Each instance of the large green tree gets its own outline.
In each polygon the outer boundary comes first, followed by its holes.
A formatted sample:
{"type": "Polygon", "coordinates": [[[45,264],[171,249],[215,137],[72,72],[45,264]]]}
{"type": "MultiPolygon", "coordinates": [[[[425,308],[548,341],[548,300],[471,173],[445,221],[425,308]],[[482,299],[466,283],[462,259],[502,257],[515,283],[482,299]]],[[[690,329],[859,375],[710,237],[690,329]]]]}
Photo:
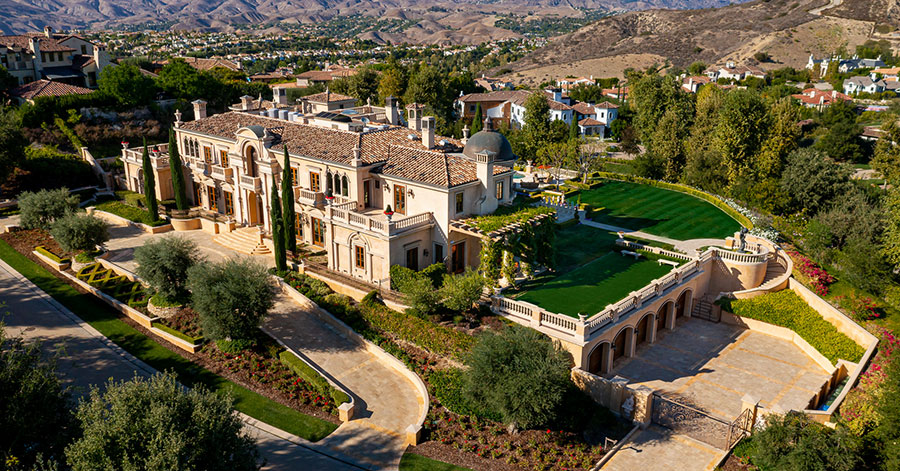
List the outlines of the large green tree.
{"type": "Polygon", "coordinates": [[[680,92],[673,79],[669,77],[663,77],[652,71],[647,72],[633,77],[629,93],[631,107],[635,112],[633,123],[640,139],[645,142],[649,140],[666,111],[676,105],[679,101],[689,99],[680,92]]]}
{"type": "Polygon", "coordinates": [[[345,94],[353,97],[357,99],[357,104],[361,106],[365,104],[370,100],[374,101],[378,99],[378,94],[379,80],[378,73],[373,69],[368,67],[364,67],[357,70],[357,73],[348,77],[340,79],[332,83],[331,90],[337,93],[345,94]]]}
{"type": "Polygon", "coordinates": [[[834,198],[850,189],[849,177],[850,171],[829,159],[821,153],[813,149],[806,148],[796,150],[789,155],[781,180],[781,186],[790,199],[791,209],[798,211],[805,210],[809,214],[814,214],[828,205],[834,198]]]}
{"type": "Polygon", "coordinates": [[[141,279],[146,281],[156,293],[164,302],[187,302],[190,294],[187,288],[187,278],[189,269],[203,260],[194,241],[181,236],[172,235],[150,240],[134,250],[134,258],[138,265],[136,272],[141,279]]]}
{"type": "Polygon", "coordinates": [[[19,114],[12,108],[0,109],[0,183],[3,183],[12,173],[14,169],[24,161],[24,151],[28,143],[22,132],[22,124],[19,114]]]}
{"type": "Polygon", "coordinates": [[[524,123],[521,131],[517,132],[516,149],[514,149],[519,156],[525,159],[533,159],[538,158],[539,151],[550,139],[550,107],[546,96],[542,90],[531,94],[524,103],[524,123]]]}
{"type": "Polygon", "coordinates": [[[286,271],[287,267],[286,262],[285,232],[285,226],[282,213],[282,207],[276,182],[273,178],[271,189],[270,213],[270,223],[272,230],[272,237],[274,248],[275,267],[277,271],[282,272],[286,271]]]}
{"type": "Polygon", "coordinates": [[[469,367],[464,374],[465,390],[469,397],[489,410],[501,416],[506,424],[519,428],[526,428],[550,424],[557,416],[558,411],[570,382],[570,358],[560,345],[537,331],[516,325],[504,327],[500,333],[484,331],[466,359],[466,363],[469,367]]]}
{"type": "Polygon", "coordinates": [[[142,162],[142,166],[145,200],[149,217],[151,221],[157,221],[159,217],[156,194],[155,174],[150,159],[145,137],[144,137],[143,143],[142,162]]]}
{"type": "Polygon", "coordinates": [[[436,67],[426,66],[422,66],[409,78],[408,85],[404,98],[406,103],[417,103],[426,105],[436,112],[437,114],[446,118],[451,110],[453,98],[449,93],[446,84],[446,75],[440,72],[436,67]]]}
{"type": "Polygon", "coordinates": [[[727,93],[723,102],[714,134],[714,144],[723,157],[723,162],[727,172],[729,184],[734,184],[742,177],[751,172],[755,157],[767,132],[768,120],[768,110],[759,95],[747,90],[737,89],[727,93]]]}
{"type": "Polygon", "coordinates": [[[470,134],[473,135],[483,129],[483,117],[481,103],[477,103],[475,111],[472,122],[472,125],[470,130],[470,134]]]}
{"type": "Polygon", "coordinates": [[[827,133],[816,142],[816,147],[834,160],[844,162],[858,162],[863,160],[863,150],[860,144],[860,139],[862,132],[862,128],[857,123],[842,121],[836,123],[829,128],[827,133]]]}
{"type": "Polygon", "coordinates": [[[759,154],[756,159],[755,172],[760,179],[778,178],[781,173],[786,159],[790,152],[796,148],[801,133],[800,127],[796,124],[799,120],[799,108],[792,103],[790,98],[783,98],[775,103],[771,108],[769,113],[770,117],[769,133],[762,145],[759,154]]]}
{"type": "Polygon", "coordinates": [[[176,206],[178,210],[185,210],[189,208],[186,192],[183,170],[183,166],[174,132],[171,128],[169,134],[169,143],[168,148],[170,167],[170,172],[174,189],[176,206]]]}
{"type": "Polygon", "coordinates": [[[160,70],[157,82],[160,87],[174,96],[186,100],[193,100],[200,97],[209,98],[212,91],[208,85],[210,85],[210,80],[205,79],[197,69],[186,63],[183,59],[176,58],[171,60],[160,70]]]}
{"type": "MultiPolygon", "coordinates": [[[[0,469],[31,469],[37,455],[42,454],[45,458],[61,456],[66,443],[77,429],[69,410],[69,395],[61,383],[55,368],[55,356],[48,357],[42,353],[39,344],[31,342],[27,343],[21,338],[9,337],[0,324],[0,426],[4,432],[0,434],[0,469]]],[[[4,308],[0,302],[0,312],[4,308]]]]}
{"type": "Polygon", "coordinates": [[[195,470],[224,471],[254,471],[260,469],[260,458],[254,439],[244,431],[244,423],[232,407],[232,399],[207,390],[202,386],[187,389],[180,385],[172,374],[158,374],[148,379],[138,377],[126,382],[109,382],[103,392],[97,387],[92,388],[89,399],[79,405],[76,415],[84,434],[65,449],[67,461],[74,471],[98,470],[167,471],[195,470]]]}
{"type": "Polygon", "coordinates": [[[885,121],[883,128],[884,134],[876,146],[874,158],[871,165],[892,185],[887,191],[885,200],[886,214],[886,225],[883,236],[883,252],[885,256],[895,269],[900,267],[900,188],[900,144],[900,126],[895,115],[890,115],[885,121]]]}
{"type": "Polygon", "coordinates": [[[294,185],[287,145],[284,145],[282,184],[283,219],[284,225],[284,246],[286,250],[295,253],[297,248],[296,231],[295,223],[296,215],[294,204],[293,186],[294,185]]]}
{"type": "Polygon", "coordinates": [[[108,66],[102,70],[98,83],[100,91],[116,99],[121,106],[131,107],[149,104],[155,96],[156,88],[153,79],[143,74],[138,67],[131,65],[108,66]]]}
{"type": "Polygon", "coordinates": [[[49,230],[55,221],[74,211],[78,208],[79,199],[78,195],[69,195],[69,190],[65,187],[51,190],[46,189],[35,192],[22,192],[18,198],[18,204],[20,211],[20,224],[27,229],[40,229],[49,230]]]}

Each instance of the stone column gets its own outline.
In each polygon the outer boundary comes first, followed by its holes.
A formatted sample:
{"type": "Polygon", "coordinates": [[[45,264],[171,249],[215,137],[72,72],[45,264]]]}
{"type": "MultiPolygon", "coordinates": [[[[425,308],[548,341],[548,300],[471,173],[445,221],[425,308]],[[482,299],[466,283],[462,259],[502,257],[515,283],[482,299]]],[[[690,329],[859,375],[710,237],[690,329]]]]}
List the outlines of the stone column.
{"type": "Polygon", "coordinates": [[[665,325],[666,330],[674,330],[675,324],[675,303],[668,303],[669,308],[666,310],[665,325]]]}
{"type": "Polygon", "coordinates": [[[606,352],[605,357],[604,365],[601,365],[601,372],[605,374],[611,372],[613,368],[613,361],[614,353],[612,349],[612,343],[607,343],[604,347],[606,352]]]}
{"type": "Polygon", "coordinates": [[[749,422],[748,427],[751,431],[755,427],[757,416],[759,404],[759,399],[749,394],[745,394],[740,401],[742,402],[741,409],[742,413],[749,409],[750,411],[750,418],[749,422]]]}
{"type": "Polygon", "coordinates": [[[648,323],[648,327],[649,331],[647,335],[647,341],[651,344],[655,343],[656,339],[656,334],[658,319],[658,314],[653,314],[650,319],[648,323]]]}
{"type": "Polygon", "coordinates": [[[634,355],[636,345],[635,338],[635,331],[633,327],[626,332],[625,349],[625,354],[624,352],[625,357],[633,357],[634,355]]]}

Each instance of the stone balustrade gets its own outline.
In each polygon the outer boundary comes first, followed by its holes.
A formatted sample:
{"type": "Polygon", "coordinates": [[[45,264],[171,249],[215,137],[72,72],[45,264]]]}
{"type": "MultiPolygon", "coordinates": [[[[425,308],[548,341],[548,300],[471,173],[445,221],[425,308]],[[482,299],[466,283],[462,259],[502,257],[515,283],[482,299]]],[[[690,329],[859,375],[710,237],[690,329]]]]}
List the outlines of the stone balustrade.
{"type": "Polygon", "coordinates": [[[233,181],[233,177],[234,169],[230,167],[224,167],[217,165],[210,165],[207,167],[211,169],[210,175],[214,178],[225,181],[229,183],[233,181]]]}
{"type": "Polygon", "coordinates": [[[355,203],[348,202],[343,204],[326,206],[325,217],[333,222],[344,225],[365,230],[387,236],[392,236],[413,228],[434,222],[433,213],[427,212],[399,219],[395,217],[389,221],[376,216],[371,216],[357,212],[352,209],[356,207],[355,203]]]}
{"type": "Polygon", "coordinates": [[[254,177],[246,175],[240,175],[240,186],[251,191],[258,193],[261,191],[261,177],[254,177]]]}

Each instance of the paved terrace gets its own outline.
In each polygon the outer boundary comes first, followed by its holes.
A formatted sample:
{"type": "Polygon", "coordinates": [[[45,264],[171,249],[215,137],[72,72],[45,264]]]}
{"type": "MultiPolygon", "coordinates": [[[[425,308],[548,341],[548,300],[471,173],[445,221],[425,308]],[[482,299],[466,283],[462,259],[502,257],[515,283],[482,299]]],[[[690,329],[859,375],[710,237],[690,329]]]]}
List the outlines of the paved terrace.
{"type": "Polygon", "coordinates": [[[784,410],[806,409],[809,401],[829,378],[828,373],[792,343],[758,332],[754,332],[735,326],[689,318],[680,321],[673,332],[660,331],[663,335],[654,344],[640,347],[632,358],[621,358],[607,377],[621,376],[627,378],[632,385],[644,385],[675,400],[705,411],[730,422],[741,412],[741,398],[746,394],[759,399],[764,407],[771,408],[778,403],[784,410]]]}

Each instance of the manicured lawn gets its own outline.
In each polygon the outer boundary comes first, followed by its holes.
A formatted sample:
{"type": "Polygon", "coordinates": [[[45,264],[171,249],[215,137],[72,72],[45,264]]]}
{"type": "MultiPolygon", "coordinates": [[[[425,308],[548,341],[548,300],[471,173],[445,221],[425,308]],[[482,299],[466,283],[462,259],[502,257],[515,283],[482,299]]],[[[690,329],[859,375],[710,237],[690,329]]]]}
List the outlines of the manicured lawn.
{"type": "Polygon", "coordinates": [[[304,414],[273,401],[217,375],[168,350],[120,319],[115,310],[90,295],[83,295],[66,283],[52,275],[47,269],[35,263],[16,251],[4,241],[0,240],[0,258],[51,296],[119,346],[159,371],[171,370],[176,374],[179,381],[188,386],[203,385],[219,394],[231,393],[236,409],[250,416],[288,432],[315,442],[329,434],[338,427],[329,422],[304,414]]]}
{"type": "Polygon", "coordinates": [[[557,249],[556,262],[556,273],[560,274],[568,272],[606,254],[611,251],[616,249],[615,241],[618,237],[615,233],[579,224],[563,228],[557,231],[557,237],[555,245],[557,249]]]}
{"type": "Polygon", "coordinates": [[[430,459],[413,453],[405,453],[402,458],[399,466],[400,471],[472,471],[471,469],[457,466],[439,461],[430,459]]]}
{"type": "Polygon", "coordinates": [[[674,191],[633,183],[607,180],[599,188],[581,191],[581,201],[592,205],[595,209],[590,217],[597,222],[681,240],[700,238],[724,238],[732,235],[740,229],[740,224],[728,215],[711,204],[695,197],[674,191]]]}
{"type": "Polygon", "coordinates": [[[556,277],[526,290],[516,298],[539,306],[549,311],[568,315],[574,317],[581,313],[589,317],[603,310],[606,306],[622,299],[630,292],[645,287],[647,283],[668,273],[673,268],[668,265],[660,265],[657,261],[644,259],[636,260],[630,256],[624,256],[617,252],[608,252],[607,254],[582,267],[556,277]]]}

